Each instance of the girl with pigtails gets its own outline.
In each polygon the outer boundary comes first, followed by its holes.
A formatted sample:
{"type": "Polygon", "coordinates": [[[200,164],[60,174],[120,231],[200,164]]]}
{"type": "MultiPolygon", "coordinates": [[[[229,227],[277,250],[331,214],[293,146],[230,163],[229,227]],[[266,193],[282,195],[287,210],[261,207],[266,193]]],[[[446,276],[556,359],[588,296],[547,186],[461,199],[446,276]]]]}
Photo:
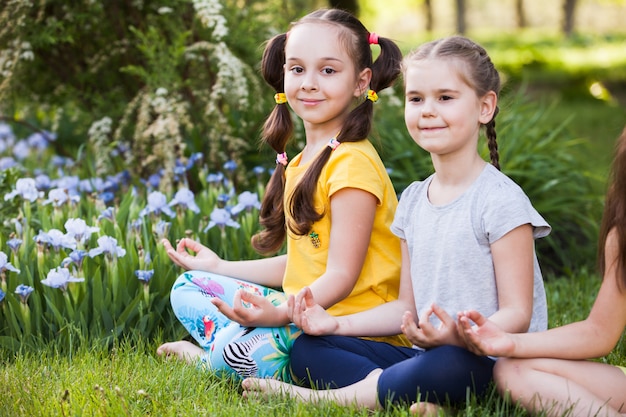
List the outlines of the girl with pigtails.
{"type": "MultiPolygon", "coordinates": [[[[256,260],[229,261],[221,259],[210,249],[191,239],[181,239],[175,249],[166,239],[163,243],[171,260],[186,270],[175,282],[171,294],[172,309],[198,345],[185,341],[165,343],[156,350],[160,355],[172,355],[194,363],[200,362],[214,372],[245,377],[275,378],[288,382],[292,380],[289,363],[290,347],[301,332],[294,324],[286,301],[305,287],[309,288],[322,308],[332,315],[351,314],[396,299],[399,289],[400,241],[389,230],[397,204],[397,197],[381,159],[368,139],[377,92],[390,86],[400,73],[401,52],[395,43],[368,31],[357,18],[344,11],[332,9],[316,11],[295,22],[287,33],[277,35],[266,44],[262,61],[262,75],[275,92],[276,106],[264,125],[262,140],[277,152],[276,168],[266,189],[260,212],[261,231],[253,237],[253,248],[268,257],[256,260]],[[293,126],[289,108],[302,120],[306,139],[304,148],[290,160],[286,153],[286,146],[292,136],[293,126]],[[372,47],[375,43],[381,48],[378,58],[373,62],[372,47]],[[286,254],[273,256],[286,241],[286,254]]],[[[409,345],[398,329],[397,335],[387,335],[379,340],[398,345],[409,345]]]]}
{"type": "Polygon", "coordinates": [[[248,378],[243,381],[244,396],[253,397],[281,393],[303,401],[327,400],[374,409],[405,404],[420,415],[438,415],[442,406],[463,405],[470,392],[480,397],[489,389],[495,359],[469,351],[464,329],[457,323],[457,313],[470,309],[476,310],[509,331],[517,333],[542,330],[547,326],[547,309],[542,277],[534,250],[534,239],[548,235],[550,227],[533,207],[521,188],[500,171],[495,125],[500,87],[499,75],[485,50],[466,37],[454,36],[424,44],[404,59],[403,71],[405,84],[405,120],[409,133],[418,146],[429,152],[435,172],[423,181],[415,181],[402,193],[391,229],[401,240],[402,264],[398,299],[352,314],[332,317],[319,302],[317,293],[306,287],[290,303],[292,321],[306,333],[297,338],[291,353],[292,371],[300,386],[268,379],[248,378]],[[402,331],[413,347],[396,346],[365,338],[392,335],[402,331]],[[481,127],[485,127],[491,163],[487,163],[477,151],[481,127]]]}

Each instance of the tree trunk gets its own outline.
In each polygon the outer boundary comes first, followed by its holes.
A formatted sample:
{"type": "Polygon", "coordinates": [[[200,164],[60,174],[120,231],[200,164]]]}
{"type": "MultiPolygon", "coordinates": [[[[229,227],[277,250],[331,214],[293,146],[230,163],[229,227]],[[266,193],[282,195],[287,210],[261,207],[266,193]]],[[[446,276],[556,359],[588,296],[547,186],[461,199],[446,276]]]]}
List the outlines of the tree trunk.
{"type": "Polygon", "coordinates": [[[329,7],[334,8],[345,10],[351,13],[356,16],[358,15],[359,11],[359,7],[358,0],[329,0],[329,7]]]}
{"type": "Polygon", "coordinates": [[[516,8],[516,14],[517,26],[520,30],[521,29],[525,28],[527,25],[524,7],[524,0],[516,0],[515,6],[516,8]]]}
{"type": "Polygon", "coordinates": [[[564,0],[563,5],[563,19],[562,30],[564,35],[568,37],[571,36],[574,30],[574,26],[575,8],[578,0],[564,0]]]}
{"type": "Polygon", "coordinates": [[[456,4],[457,11],[456,28],[457,34],[464,35],[466,31],[466,0],[455,0],[456,4]]]}
{"type": "Polygon", "coordinates": [[[431,32],[433,31],[434,24],[432,7],[431,0],[424,0],[424,2],[423,6],[426,19],[426,31],[430,33],[431,32]]]}

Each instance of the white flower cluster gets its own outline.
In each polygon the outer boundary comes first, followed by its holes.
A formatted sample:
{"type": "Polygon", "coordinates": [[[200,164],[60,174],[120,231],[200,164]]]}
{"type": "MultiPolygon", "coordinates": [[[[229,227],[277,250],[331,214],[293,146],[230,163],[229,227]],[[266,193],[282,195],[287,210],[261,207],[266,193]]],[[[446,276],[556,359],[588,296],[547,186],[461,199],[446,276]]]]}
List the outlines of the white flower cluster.
{"type": "Polygon", "coordinates": [[[110,139],[110,135],[112,131],[112,118],[106,116],[101,119],[93,122],[88,131],[88,135],[89,141],[95,150],[99,150],[95,154],[95,158],[96,172],[99,173],[106,172],[109,166],[109,156],[106,150],[110,139]]]}
{"type": "Polygon", "coordinates": [[[220,13],[223,7],[221,3],[217,0],[193,0],[192,2],[197,16],[203,25],[207,28],[212,28],[213,30],[212,36],[216,41],[220,41],[228,35],[228,29],[226,25],[226,19],[220,13]]]}
{"type": "Polygon", "coordinates": [[[211,102],[218,102],[221,97],[230,97],[236,99],[239,106],[243,108],[248,105],[248,96],[249,90],[247,80],[245,74],[245,64],[230,51],[226,44],[221,42],[216,45],[215,56],[218,61],[218,68],[217,79],[212,89],[211,96],[211,102]]]}
{"type": "Polygon", "coordinates": [[[0,51],[0,76],[4,78],[9,78],[12,74],[15,67],[19,61],[31,61],[35,58],[30,43],[17,40],[13,40],[10,47],[0,51]]]}

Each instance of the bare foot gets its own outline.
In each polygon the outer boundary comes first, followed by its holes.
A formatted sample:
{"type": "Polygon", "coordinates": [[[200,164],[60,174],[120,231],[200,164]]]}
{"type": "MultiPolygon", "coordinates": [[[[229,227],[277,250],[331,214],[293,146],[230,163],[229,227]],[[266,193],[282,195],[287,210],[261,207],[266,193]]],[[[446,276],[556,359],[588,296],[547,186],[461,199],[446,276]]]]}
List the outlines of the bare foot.
{"type": "Polygon", "coordinates": [[[421,417],[435,417],[439,416],[439,412],[445,410],[441,406],[428,402],[415,402],[410,407],[410,412],[417,415],[421,417]]]}
{"type": "Polygon", "coordinates": [[[177,341],[175,342],[168,342],[163,344],[157,348],[157,353],[158,355],[167,357],[174,356],[191,364],[196,362],[199,357],[204,354],[204,350],[198,346],[188,341],[177,341]]]}
{"type": "Polygon", "coordinates": [[[317,391],[307,388],[294,385],[273,379],[265,378],[247,378],[242,381],[243,393],[244,398],[266,399],[274,395],[283,395],[293,399],[299,400],[305,402],[310,402],[322,400],[325,396],[320,394],[324,391],[317,391]]]}

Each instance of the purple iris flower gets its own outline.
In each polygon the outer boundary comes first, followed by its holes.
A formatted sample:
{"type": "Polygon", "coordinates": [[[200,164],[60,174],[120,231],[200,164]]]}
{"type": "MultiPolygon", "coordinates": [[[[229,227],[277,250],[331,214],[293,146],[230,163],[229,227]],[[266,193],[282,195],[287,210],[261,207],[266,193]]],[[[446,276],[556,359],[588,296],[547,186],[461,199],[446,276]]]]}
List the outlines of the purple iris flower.
{"type": "Polygon", "coordinates": [[[230,160],[226,162],[225,162],[223,166],[223,167],[227,172],[231,172],[231,173],[235,171],[238,165],[237,164],[234,160],[230,160]]]}
{"type": "Polygon", "coordinates": [[[230,195],[226,194],[219,194],[217,197],[217,206],[220,208],[224,208],[230,199],[231,198],[230,195]]]}
{"type": "Polygon", "coordinates": [[[15,190],[10,193],[6,194],[4,198],[6,201],[11,199],[18,195],[24,199],[34,203],[37,199],[44,194],[37,190],[35,180],[31,178],[21,178],[16,181],[16,186],[15,190]]]}
{"type": "Polygon", "coordinates": [[[138,279],[146,284],[149,283],[154,273],[154,269],[149,269],[151,270],[136,270],[135,273],[138,279]]]}
{"type": "Polygon", "coordinates": [[[213,227],[216,226],[223,230],[227,226],[232,227],[237,229],[241,226],[234,220],[233,220],[231,215],[226,209],[220,208],[215,208],[210,215],[210,221],[208,225],[203,231],[206,232],[213,227]]]}
{"type": "Polygon", "coordinates": [[[160,213],[164,213],[171,217],[175,217],[175,214],[169,206],[168,207],[166,196],[162,193],[158,191],[154,191],[149,194],[147,199],[148,203],[146,207],[138,214],[143,217],[148,214],[160,215],[160,213]]]}
{"type": "Polygon", "coordinates": [[[249,211],[254,208],[260,209],[261,205],[258,198],[258,194],[247,191],[244,191],[239,195],[238,200],[238,204],[231,209],[231,214],[236,215],[242,211],[245,210],[249,211]]]}
{"type": "Polygon", "coordinates": [[[1,158],[0,159],[0,170],[6,170],[10,168],[14,167],[18,165],[17,161],[15,161],[15,159],[11,157],[3,157],[1,158]]]}
{"type": "Polygon", "coordinates": [[[8,263],[8,258],[6,254],[4,252],[0,251],[0,273],[4,273],[6,271],[10,271],[19,273],[21,271],[20,270],[16,268],[9,262],[8,263]]]}
{"type": "Polygon", "coordinates": [[[47,275],[46,279],[42,280],[41,279],[41,283],[50,287],[54,288],[58,288],[65,292],[69,283],[74,282],[83,282],[84,278],[73,277],[70,273],[69,269],[62,267],[57,267],[57,268],[50,270],[47,275]]]}
{"type": "Polygon", "coordinates": [[[68,235],[72,237],[79,243],[85,244],[89,238],[90,238],[91,234],[100,231],[99,227],[91,227],[86,224],[85,220],[78,218],[71,218],[66,221],[64,225],[68,235]]]}
{"type": "Polygon", "coordinates": [[[36,187],[38,190],[45,191],[50,189],[51,187],[51,181],[49,176],[44,174],[40,174],[35,177],[35,181],[36,187]]]}
{"type": "Polygon", "coordinates": [[[107,207],[106,209],[101,212],[98,218],[99,221],[105,219],[109,220],[109,221],[113,222],[115,221],[115,217],[114,208],[112,207],[107,207]]]}
{"type": "Polygon", "coordinates": [[[4,291],[0,289],[0,303],[4,300],[5,296],[5,292],[4,291]]]}
{"type": "Polygon", "coordinates": [[[34,290],[34,288],[23,284],[21,284],[16,287],[15,292],[20,298],[22,303],[26,305],[29,296],[34,290]]]}
{"type": "Polygon", "coordinates": [[[203,158],[203,154],[201,152],[197,152],[190,155],[186,166],[187,170],[191,169],[197,163],[201,162],[203,158]]]}
{"type": "Polygon", "coordinates": [[[257,178],[259,178],[264,174],[266,170],[264,167],[260,166],[257,166],[253,168],[253,172],[257,178]]]}
{"type": "Polygon", "coordinates": [[[17,160],[22,161],[29,157],[31,151],[30,147],[26,141],[24,140],[20,140],[14,145],[13,150],[13,155],[17,160]]]}
{"type": "Polygon", "coordinates": [[[73,251],[69,254],[69,256],[64,259],[61,264],[62,267],[67,267],[69,264],[74,263],[80,270],[82,267],[82,265],[84,257],[88,255],[87,251],[78,249],[73,251]]]}
{"type": "Polygon", "coordinates": [[[224,177],[223,173],[219,172],[215,174],[208,174],[206,180],[209,184],[215,185],[219,185],[224,181],[224,177]]]}
{"type": "Polygon", "coordinates": [[[168,236],[171,224],[170,222],[162,221],[164,220],[160,220],[157,224],[153,226],[154,228],[153,230],[157,237],[157,240],[160,241],[168,236]]]}
{"type": "Polygon", "coordinates": [[[161,180],[162,174],[160,173],[157,173],[150,175],[148,179],[146,180],[142,180],[140,181],[146,185],[148,190],[153,190],[158,189],[161,180]]]}
{"type": "Polygon", "coordinates": [[[105,254],[111,259],[118,257],[123,257],[126,253],[125,249],[117,245],[117,241],[115,238],[108,236],[102,236],[97,239],[98,247],[94,248],[89,251],[89,256],[92,258],[96,256],[101,254],[105,254]]]}
{"type": "Polygon", "coordinates": [[[200,208],[196,205],[194,194],[193,192],[186,188],[183,188],[177,191],[173,199],[169,204],[169,206],[179,206],[184,209],[188,209],[196,213],[200,213],[200,208]]]}
{"type": "MultiPolygon", "coordinates": [[[[73,236],[65,234],[61,231],[57,229],[50,229],[47,233],[46,243],[56,251],[63,247],[69,249],[76,249],[77,244],[73,236]]],[[[40,231],[40,236],[43,233],[40,231]]]]}
{"type": "Polygon", "coordinates": [[[53,188],[48,193],[48,199],[42,202],[43,205],[51,204],[55,207],[60,207],[67,203],[71,202],[76,203],[80,202],[80,197],[77,195],[70,196],[67,189],[57,188],[53,188]]]}
{"type": "Polygon", "coordinates": [[[7,244],[13,253],[17,253],[23,242],[22,239],[16,238],[12,238],[7,241],[7,244]]]}

